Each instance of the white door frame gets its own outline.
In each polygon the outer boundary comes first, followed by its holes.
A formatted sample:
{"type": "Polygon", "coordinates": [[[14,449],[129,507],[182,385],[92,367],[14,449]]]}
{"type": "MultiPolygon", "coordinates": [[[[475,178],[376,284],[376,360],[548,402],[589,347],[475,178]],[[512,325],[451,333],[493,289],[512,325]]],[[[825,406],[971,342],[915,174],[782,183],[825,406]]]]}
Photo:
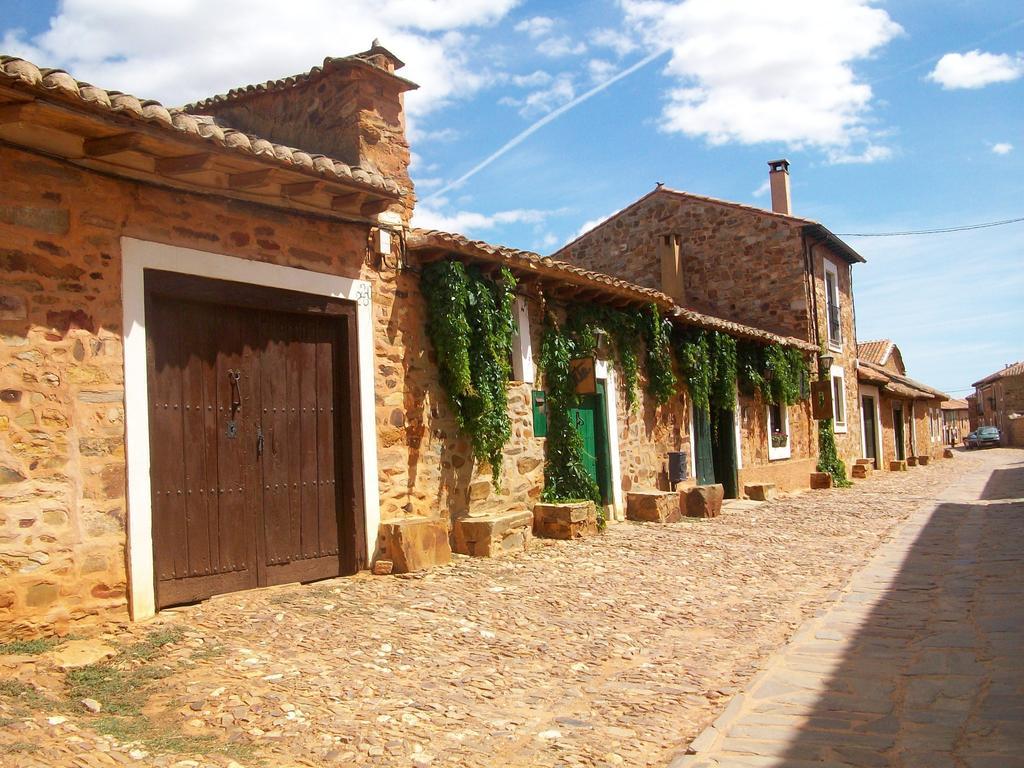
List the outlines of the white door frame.
{"type": "Polygon", "coordinates": [[[873,398],[875,412],[871,415],[875,425],[875,449],[879,470],[883,465],[883,443],[881,434],[880,405],[880,394],[877,387],[868,385],[858,385],[858,403],[861,419],[862,456],[866,458],[867,454],[866,447],[866,433],[865,429],[866,417],[863,408],[863,396],[868,396],[873,398]]]}
{"type": "Polygon", "coordinates": [[[617,411],[617,383],[614,368],[605,360],[595,360],[595,378],[605,380],[605,432],[607,437],[612,491],[612,517],[616,520],[624,520],[624,509],[620,458],[619,453],[619,437],[617,411]]]}
{"type": "Polygon", "coordinates": [[[176,246],[121,237],[127,472],[129,609],[134,620],[150,617],[156,613],[150,470],[148,372],[146,344],[144,269],[153,269],[321,295],[355,302],[363,486],[367,560],[372,560],[378,534],[380,511],[377,462],[374,378],[372,289],[367,281],[326,274],[176,246]]]}

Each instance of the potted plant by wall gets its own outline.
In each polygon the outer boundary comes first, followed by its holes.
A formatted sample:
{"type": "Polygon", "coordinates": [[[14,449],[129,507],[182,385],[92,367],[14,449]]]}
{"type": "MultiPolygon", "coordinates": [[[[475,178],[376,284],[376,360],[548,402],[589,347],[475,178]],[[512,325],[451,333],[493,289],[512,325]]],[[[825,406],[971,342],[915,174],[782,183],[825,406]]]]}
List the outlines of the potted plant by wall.
{"type": "Polygon", "coordinates": [[[772,447],[777,448],[785,447],[788,443],[788,434],[785,432],[773,432],[771,436],[771,443],[772,447]]]}

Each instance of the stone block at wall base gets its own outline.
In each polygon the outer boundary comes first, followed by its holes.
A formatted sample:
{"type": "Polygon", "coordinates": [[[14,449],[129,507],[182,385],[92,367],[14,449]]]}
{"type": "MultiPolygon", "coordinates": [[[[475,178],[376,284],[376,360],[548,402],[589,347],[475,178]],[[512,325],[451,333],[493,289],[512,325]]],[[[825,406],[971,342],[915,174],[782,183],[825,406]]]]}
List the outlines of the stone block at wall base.
{"type": "Polygon", "coordinates": [[[907,462],[902,460],[891,460],[889,463],[889,470],[897,472],[901,471],[903,472],[907,471],[907,462]]]}
{"type": "Polygon", "coordinates": [[[874,463],[874,460],[869,458],[859,458],[855,460],[855,465],[867,465],[873,467],[874,463]]]}
{"type": "Polygon", "coordinates": [[[922,455],[917,457],[918,464],[921,466],[927,466],[930,461],[930,456],[926,455],[922,455]]]}
{"type": "Polygon", "coordinates": [[[540,504],[534,505],[533,518],[533,532],[535,536],[558,539],[575,539],[598,534],[596,508],[594,502],[585,502],[575,502],[540,504]]]}
{"type": "Polygon", "coordinates": [[[918,464],[918,457],[914,456],[909,456],[906,460],[906,465],[909,467],[916,467],[918,464]]]}
{"type": "Polygon", "coordinates": [[[833,483],[833,479],[831,474],[827,472],[813,472],[810,476],[810,489],[827,489],[832,487],[833,483]]]}
{"type": "Polygon", "coordinates": [[[497,557],[527,550],[532,537],[533,514],[526,509],[512,512],[481,517],[470,517],[456,520],[453,527],[454,552],[479,557],[497,557]]]}
{"type": "Polygon", "coordinates": [[[757,501],[769,501],[775,498],[777,494],[775,483],[759,483],[757,484],[744,485],[744,493],[749,499],[757,501]]]}
{"type": "Polygon", "coordinates": [[[439,518],[409,518],[380,524],[380,558],[393,561],[393,573],[404,573],[425,570],[435,566],[449,563],[451,559],[451,550],[447,524],[439,518]]]}
{"type": "Polygon", "coordinates": [[[867,479],[872,475],[873,467],[869,464],[864,464],[857,462],[851,469],[853,478],[858,479],[867,479]]]}
{"type": "Polygon", "coordinates": [[[632,491],[627,494],[627,503],[626,516],[627,520],[662,523],[677,522],[681,517],[680,492],[648,491],[632,491]]]}
{"type": "Polygon", "coordinates": [[[717,517],[721,512],[722,505],[724,498],[724,486],[719,484],[696,486],[680,495],[680,506],[688,517],[709,518],[717,517]]]}
{"type": "Polygon", "coordinates": [[[954,453],[952,448],[945,448],[943,451],[943,458],[949,459],[954,457],[954,453]]]}

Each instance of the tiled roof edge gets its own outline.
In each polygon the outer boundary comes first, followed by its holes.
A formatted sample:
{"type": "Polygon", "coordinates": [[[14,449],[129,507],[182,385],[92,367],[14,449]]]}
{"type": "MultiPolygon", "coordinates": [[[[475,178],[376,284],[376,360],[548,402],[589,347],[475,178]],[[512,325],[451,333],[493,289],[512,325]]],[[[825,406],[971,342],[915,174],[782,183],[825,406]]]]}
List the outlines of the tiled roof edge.
{"type": "Polygon", "coordinates": [[[359,166],[351,166],[329,157],[274,143],[264,138],[219,126],[180,109],[168,108],[155,100],[143,100],[129,94],[106,90],[76,79],[64,70],[41,68],[31,62],[17,57],[0,54],[0,81],[47,98],[57,97],[99,113],[125,117],[178,134],[199,138],[228,151],[269,160],[285,168],[304,170],[328,179],[358,184],[395,197],[403,194],[400,185],[376,172],[359,166]]]}
{"type": "Polygon", "coordinates": [[[689,324],[696,325],[765,343],[777,343],[802,349],[806,351],[817,351],[817,346],[800,339],[778,335],[761,329],[701,313],[678,305],[667,294],[601,273],[588,270],[532,252],[469,239],[463,235],[436,230],[413,229],[408,239],[410,249],[431,248],[448,249],[456,253],[507,262],[535,268],[542,267],[552,271],[574,276],[597,288],[616,289],[621,292],[630,293],[639,301],[653,302],[673,316],[689,324]]]}

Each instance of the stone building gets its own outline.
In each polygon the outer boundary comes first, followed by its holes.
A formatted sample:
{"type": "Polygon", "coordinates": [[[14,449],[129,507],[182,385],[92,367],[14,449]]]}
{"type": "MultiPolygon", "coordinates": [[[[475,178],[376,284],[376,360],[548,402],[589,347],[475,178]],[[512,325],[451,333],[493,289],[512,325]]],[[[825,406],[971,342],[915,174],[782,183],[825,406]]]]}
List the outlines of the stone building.
{"type": "Polygon", "coordinates": [[[857,377],[861,423],[862,457],[872,460],[875,469],[895,469],[918,463],[921,457],[936,458],[942,455],[945,442],[941,404],[949,399],[945,393],[907,377],[901,351],[891,340],[866,341],[858,345],[857,377]]]}
{"type": "MultiPolygon", "coordinates": [[[[859,415],[856,386],[856,340],[851,267],[865,259],[820,223],[791,214],[788,161],[769,162],[772,211],[659,186],[554,253],[554,257],[663,291],[681,304],[703,312],[806,341],[832,358],[828,371],[821,371],[832,381],[836,440],[839,455],[849,465],[861,455],[859,415]]],[[[740,395],[742,485],[747,482],[773,482],[784,488],[806,487],[817,462],[818,449],[816,436],[801,445],[773,447],[771,433],[779,431],[773,421],[794,420],[800,433],[813,426],[800,413],[768,411],[769,429],[754,428],[754,419],[766,409],[760,401],[740,395]]]]}
{"type": "MultiPolygon", "coordinates": [[[[442,233],[409,231],[414,203],[402,95],[415,85],[395,74],[402,62],[376,43],[362,54],[332,59],[302,75],[236,90],[179,110],[96,87],[17,58],[0,57],[0,355],[0,634],[11,635],[41,628],[62,631],[79,620],[149,616],[160,608],[238,589],[345,574],[367,568],[397,540],[417,542],[424,565],[473,548],[461,520],[485,518],[518,528],[542,488],[544,440],[537,435],[534,366],[540,297],[572,290],[617,306],[654,306],[672,321],[814,352],[815,344],[785,335],[785,322],[761,329],[695,312],[663,292],[539,257],[442,233]],[[514,432],[503,456],[504,483],[498,490],[474,462],[468,439],[459,433],[446,401],[425,329],[426,311],[416,272],[421,261],[439,257],[507,265],[523,278],[515,377],[508,390],[514,432]]],[[[604,411],[615,461],[609,507],[620,513],[624,491],[666,486],[665,453],[686,448],[690,433],[685,395],[660,408],[645,400],[630,414],[606,364],[604,411]]],[[[796,453],[811,452],[811,421],[804,405],[789,409],[796,453]]]]}
{"type": "Polygon", "coordinates": [[[987,376],[972,384],[975,389],[974,395],[976,404],[976,422],[972,420],[972,429],[981,426],[994,426],[1000,429],[1002,445],[1024,446],[1024,364],[1024,360],[1006,366],[1001,370],[987,376]]]}
{"type": "Polygon", "coordinates": [[[946,445],[955,446],[962,444],[963,440],[970,431],[969,414],[969,403],[964,399],[951,399],[940,404],[942,420],[943,441],[946,445]]]}

